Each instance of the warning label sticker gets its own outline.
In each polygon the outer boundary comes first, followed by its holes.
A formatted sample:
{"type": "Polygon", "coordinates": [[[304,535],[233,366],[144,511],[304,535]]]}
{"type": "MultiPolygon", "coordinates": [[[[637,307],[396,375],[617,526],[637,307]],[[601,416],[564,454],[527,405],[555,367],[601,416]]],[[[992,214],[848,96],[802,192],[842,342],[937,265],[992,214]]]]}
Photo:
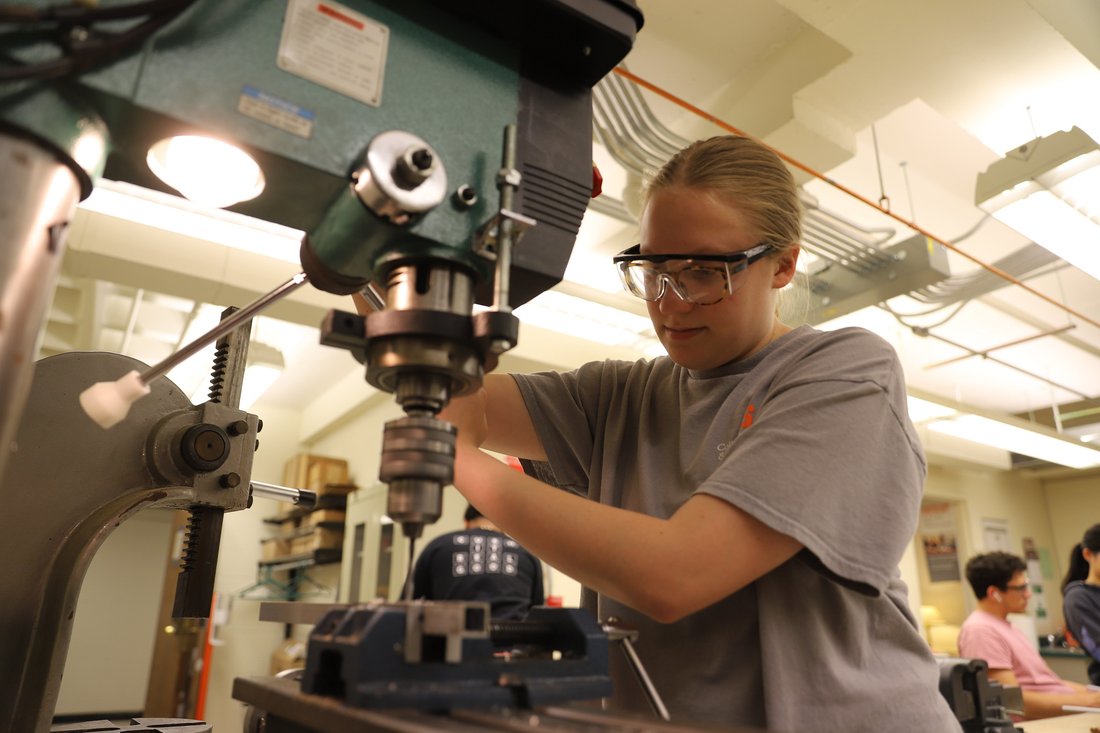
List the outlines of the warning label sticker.
{"type": "Polygon", "coordinates": [[[314,0],[289,0],[287,7],[277,60],[278,68],[372,106],[380,106],[389,33],[388,27],[337,3],[314,0]]]}

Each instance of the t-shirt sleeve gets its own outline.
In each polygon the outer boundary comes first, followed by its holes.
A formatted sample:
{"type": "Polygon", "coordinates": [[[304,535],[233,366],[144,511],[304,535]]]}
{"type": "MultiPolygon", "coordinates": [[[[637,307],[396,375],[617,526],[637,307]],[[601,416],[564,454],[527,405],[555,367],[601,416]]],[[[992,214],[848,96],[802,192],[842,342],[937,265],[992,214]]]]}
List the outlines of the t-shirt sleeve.
{"type": "Polygon", "coordinates": [[[591,362],[569,372],[545,372],[512,375],[523,398],[533,424],[547,451],[548,464],[528,464],[536,470],[536,478],[583,495],[588,491],[588,471],[592,461],[597,427],[611,395],[619,386],[615,375],[629,364],[622,362],[591,362]]]}
{"type": "Polygon", "coordinates": [[[1098,609],[1090,602],[1089,591],[1083,587],[1070,588],[1065,597],[1065,611],[1066,621],[1070,631],[1082,647],[1093,659],[1100,660],[1100,618],[1097,613],[1098,609]]]}
{"type": "Polygon", "coordinates": [[[986,661],[990,669],[1013,669],[1012,655],[1010,646],[1003,636],[994,629],[983,625],[963,626],[959,639],[959,649],[961,657],[973,659],[982,659],[986,661]]]}
{"type": "Polygon", "coordinates": [[[869,332],[855,331],[825,340],[820,350],[809,354],[780,373],[753,410],[754,420],[737,434],[723,463],[697,491],[724,499],[775,530],[797,539],[828,572],[876,594],[886,588],[915,530],[924,475],[924,457],[907,416],[904,385],[896,356],[890,346],[869,332]]]}

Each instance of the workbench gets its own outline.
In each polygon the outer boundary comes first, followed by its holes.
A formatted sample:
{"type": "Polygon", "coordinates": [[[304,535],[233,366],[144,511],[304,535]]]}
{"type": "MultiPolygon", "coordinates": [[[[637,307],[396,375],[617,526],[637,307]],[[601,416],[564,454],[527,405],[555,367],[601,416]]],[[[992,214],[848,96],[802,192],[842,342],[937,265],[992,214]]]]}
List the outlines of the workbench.
{"type": "Polygon", "coordinates": [[[1094,730],[1100,730],[1100,713],[1078,713],[1076,714],[1021,723],[1016,724],[1027,733],[1090,733],[1094,730]]]}

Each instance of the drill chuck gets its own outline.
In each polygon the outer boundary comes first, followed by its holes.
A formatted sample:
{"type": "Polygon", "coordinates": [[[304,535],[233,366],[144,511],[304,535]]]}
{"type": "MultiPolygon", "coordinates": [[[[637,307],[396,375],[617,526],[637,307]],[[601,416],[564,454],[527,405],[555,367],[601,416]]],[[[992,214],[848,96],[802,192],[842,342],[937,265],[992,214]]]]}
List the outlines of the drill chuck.
{"type": "Polygon", "coordinates": [[[453,481],[456,429],[448,422],[429,416],[406,416],[387,423],[384,431],[379,478],[388,484],[387,513],[390,518],[403,525],[408,536],[417,536],[423,525],[436,522],[442,513],[442,488],[453,481]]]}

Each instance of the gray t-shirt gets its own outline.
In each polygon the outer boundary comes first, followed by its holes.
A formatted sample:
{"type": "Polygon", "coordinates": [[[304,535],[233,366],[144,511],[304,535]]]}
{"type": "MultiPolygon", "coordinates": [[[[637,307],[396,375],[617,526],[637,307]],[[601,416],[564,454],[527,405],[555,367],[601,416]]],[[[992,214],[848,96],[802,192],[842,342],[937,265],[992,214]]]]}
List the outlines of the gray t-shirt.
{"type": "MultiPolygon", "coordinates": [[[[554,483],[605,504],[666,518],[697,492],[719,497],[806,546],[804,551],[744,589],[677,622],[663,625],[609,598],[586,593],[586,605],[601,617],[618,616],[641,631],[636,649],[675,720],[763,726],[776,731],[935,733],[961,730],[938,690],[938,667],[918,631],[897,566],[915,531],[925,470],[922,450],[908,417],[902,372],[893,349],[879,337],[858,328],[823,333],[805,325],[783,336],[749,358],[707,371],[686,370],[664,357],[650,361],[589,363],[570,373],[513,374],[547,454],[554,483]]],[[[649,712],[637,682],[616,653],[614,708],[649,712]]],[[[708,566],[737,558],[700,557],[685,573],[707,572],[708,566]]]]}

